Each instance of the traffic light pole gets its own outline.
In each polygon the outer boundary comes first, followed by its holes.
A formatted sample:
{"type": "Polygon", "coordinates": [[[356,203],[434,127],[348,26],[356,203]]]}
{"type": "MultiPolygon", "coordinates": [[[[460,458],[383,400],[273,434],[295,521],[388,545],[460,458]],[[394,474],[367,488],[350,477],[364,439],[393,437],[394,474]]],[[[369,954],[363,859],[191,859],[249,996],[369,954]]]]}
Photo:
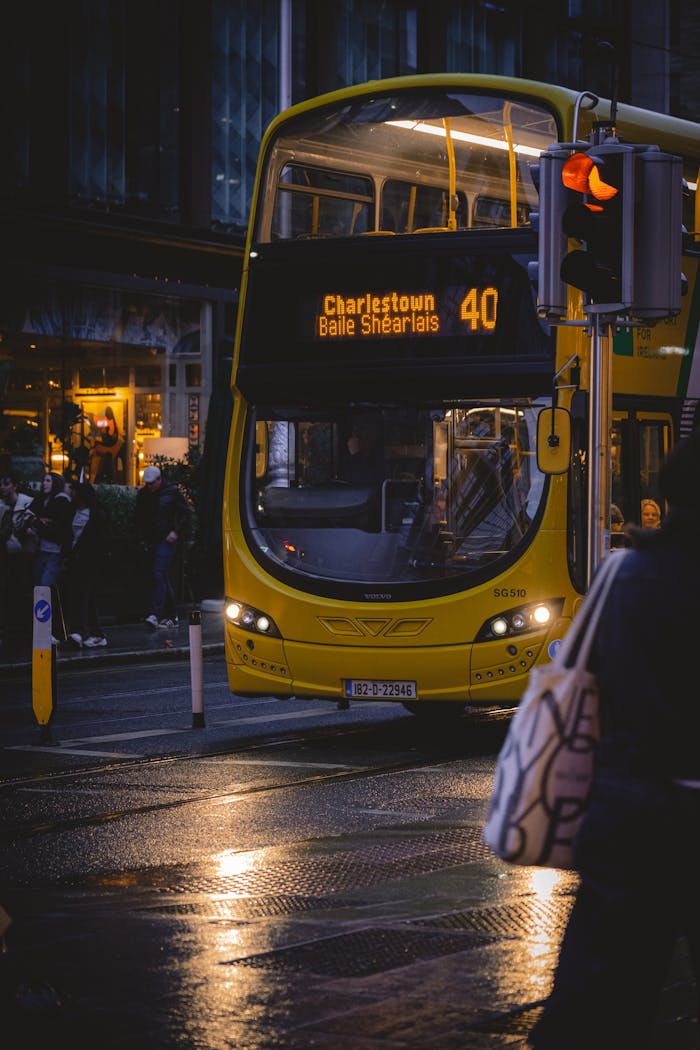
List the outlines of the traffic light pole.
{"type": "Polygon", "coordinates": [[[610,121],[597,121],[587,144],[578,140],[578,110],[585,98],[597,104],[598,97],[583,91],[576,102],[573,141],[552,143],[541,155],[533,177],[539,192],[538,259],[528,265],[528,273],[537,283],[538,315],[553,325],[582,324],[579,319],[569,319],[571,287],[582,292],[590,340],[589,369],[588,490],[587,494],[588,532],[586,576],[588,585],[610,547],[612,380],[612,331],[619,318],[624,325],[652,324],[680,313],[684,277],[680,271],[682,245],[682,159],[653,145],[628,143],[618,138],[616,128],[616,100],[611,104],[610,121]]]}
{"type": "Polygon", "coordinates": [[[589,433],[588,442],[590,457],[590,467],[588,473],[588,511],[589,533],[587,574],[589,587],[593,576],[609,546],[611,487],[611,465],[610,436],[612,417],[612,326],[610,316],[592,312],[590,316],[591,326],[589,433]]]}

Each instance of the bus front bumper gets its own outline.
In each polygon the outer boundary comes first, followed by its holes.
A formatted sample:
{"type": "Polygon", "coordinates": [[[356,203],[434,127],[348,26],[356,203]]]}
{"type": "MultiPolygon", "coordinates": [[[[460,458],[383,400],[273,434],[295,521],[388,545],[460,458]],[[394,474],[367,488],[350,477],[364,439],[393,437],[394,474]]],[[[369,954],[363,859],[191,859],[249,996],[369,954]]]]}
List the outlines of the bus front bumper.
{"type": "Polygon", "coordinates": [[[530,670],[537,663],[551,659],[557,642],[564,634],[569,621],[559,620],[549,629],[513,638],[477,644],[402,647],[311,644],[252,635],[232,625],[226,626],[226,655],[230,689],[237,695],[292,696],[338,700],[346,697],[346,680],[389,681],[415,681],[417,701],[446,701],[478,703],[512,702],[520,699],[530,670]]]}

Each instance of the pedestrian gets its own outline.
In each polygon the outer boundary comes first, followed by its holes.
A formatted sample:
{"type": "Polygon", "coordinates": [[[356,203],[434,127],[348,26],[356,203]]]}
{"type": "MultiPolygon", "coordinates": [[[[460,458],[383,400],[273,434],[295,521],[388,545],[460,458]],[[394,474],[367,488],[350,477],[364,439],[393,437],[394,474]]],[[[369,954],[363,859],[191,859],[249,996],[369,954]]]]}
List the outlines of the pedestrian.
{"type": "Polygon", "coordinates": [[[143,485],[137,493],[136,506],[136,528],[137,534],[149,558],[152,580],[151,613],[146,617],[146,621],[153,629],[178,627],[172,570],[177,552],[189,531],[191,515],[190,505],[178,485],[165,479],[159,467],[152,465],[146,467],[143,474],[143,485]]]}
{"type": "Polygon", "coordinates": [[[641,523],[643,527],[650,528],[658,528],[661,523],[661,509],[658,503],[653,499],[649,498],[641,499],[641,523]]]}
{"type": "Polygon", "coordinates": [[[623,548],[625,546],[624,531],[625,521],[623,513],[617,504],[611,503],[610,519],[611,523],[610,528],[610,543],[611,549],[623,548]]]}
{"type": "Polygon", "coordinates": [[[36,549],[36,538],[25,531],[30,519],[29,510],[33,497],[19,491],[19,479],[15,473],[8,471],[0,475],[0,616],[3,634],[3,648],[6,655],[14,655],[23,648],[31,644],[33,624],[33,566],[36,549]]]}
{"type": "Polygon", "coordinates": [[[563,939],[551,994],[529,1040],[535,1050],[643,1050],[654,1045],[654,1021],[678,936],[685,935],[695,975],[696,986],[700,986],[700,859],[696,836],[700,821],[700,705],[696,694],[697,598],[700,588],[700,433],[698,429],[671,453],[659,473],[659,489],[670,509],[658,528],[626,527],[632,546],[626,553],[604,608],[594,644],[593,665],[598,678],[603,734],[599,748],[590,802],[575,843],[575,858],[581,881],[563,939]]]}
{"type": "Polygon", "coordinates": [[[341,452],[339,471],[340,478],[353,485],[368,486],[382,483],[385,474],[383,460],[383,453],[380,428],[376,420],[369,417],[358,417],[352,421],[350,433],[341,452]]]}
{"type": "Polygon", "coordinates": [[[104,563],[109,551],[109,521],[107,513],[102,505],[92,484],[84,480],[71,486],[74,511],[71,526],[72,535],[71,548],[66,560],[66,578],[65,582],[66,602],[69,623],[67,644],[77,649],[83,646],[88,648],[103,647],[107,645],[107,639],[99,624],[96,594],[104,563]]]}
{"type": "Polygon", "coordinates": [[[65,488],[64,480],[59,473],[47,472],[43,478],[41,491],[33,500],[30,507],[31,518],[27,528],[28,535],[36,537],[38,547],[34,565],[34,585],[52,587],[53,623],[56,628],[52,641],[65,641],[65,628],[60,589],[60,583],[63,576],[64,560],[71,544],[71,523],[73,512],[72,502],[65,488]],[[61,638],[56,638],[56,631],[60,634],[61,638]]]}

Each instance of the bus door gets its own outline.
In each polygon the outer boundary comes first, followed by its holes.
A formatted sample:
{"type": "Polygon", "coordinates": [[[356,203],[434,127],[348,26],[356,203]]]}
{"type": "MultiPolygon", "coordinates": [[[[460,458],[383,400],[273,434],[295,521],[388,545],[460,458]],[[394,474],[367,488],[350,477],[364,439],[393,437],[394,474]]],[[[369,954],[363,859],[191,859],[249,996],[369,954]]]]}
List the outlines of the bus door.
{"type": "Polygon", "coordinates": [[[660,494],[658,480],[661,466],[672,445],[673,422],[669,414],[634,410],[627,412],[614,412],[611,436],[611,500],[613,505],[620,510],[625,523],[642,524],[642,501],[651,500],[658,505],[662,518],[666,509],[660,494]]]}

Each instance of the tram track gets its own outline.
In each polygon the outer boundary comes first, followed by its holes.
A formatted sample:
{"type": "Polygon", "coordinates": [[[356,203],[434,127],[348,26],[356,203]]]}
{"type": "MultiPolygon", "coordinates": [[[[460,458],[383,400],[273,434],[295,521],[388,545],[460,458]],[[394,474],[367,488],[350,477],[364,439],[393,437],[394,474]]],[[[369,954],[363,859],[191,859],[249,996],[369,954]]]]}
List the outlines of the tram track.
{"type": "MultiPolygon", "coordinates": [[[[219,803],[323,784],[367,778],[422,768],[466,756],[465,747],[450,743],[429,752],[399,759],[364,765],[348,764],[347,768],[337,768],[338,762],[310,762],[306,765],[328,766],[328,771],[290,778],[283,777],[268,783],[211,791],[193,791],[188,795],[67,817],[0,824],[0,842],[5,844],[80,829],[95,828],[139,817],[210,803],[219,803]]],[[[351,728],[324,729],[267,738],[236,746],[214,748],[195,754],[172,754],[143,757],[78,769],[56,771],[38,776],[3,781],[0,787],[0,800],[17,792],[50,790],[54,787],[63,791],[84,780],[118,773],[122,775],[180,764],[188,764],[224,757],[235,759],[273,748],[306,745],[311,739],[316,747],[324,742],[365,735],[372,732],[372,727],[356,726],[351,728]]],[[[498,726],[513,714],[511,708],[482,712],[478,720],[483,727],[498,726]]],[[[290,760],[289,765],[299,764],[298,759],[290,760]]],[[[103,790],[110,791],[114,787],[110,785],[103,790]]]]}

